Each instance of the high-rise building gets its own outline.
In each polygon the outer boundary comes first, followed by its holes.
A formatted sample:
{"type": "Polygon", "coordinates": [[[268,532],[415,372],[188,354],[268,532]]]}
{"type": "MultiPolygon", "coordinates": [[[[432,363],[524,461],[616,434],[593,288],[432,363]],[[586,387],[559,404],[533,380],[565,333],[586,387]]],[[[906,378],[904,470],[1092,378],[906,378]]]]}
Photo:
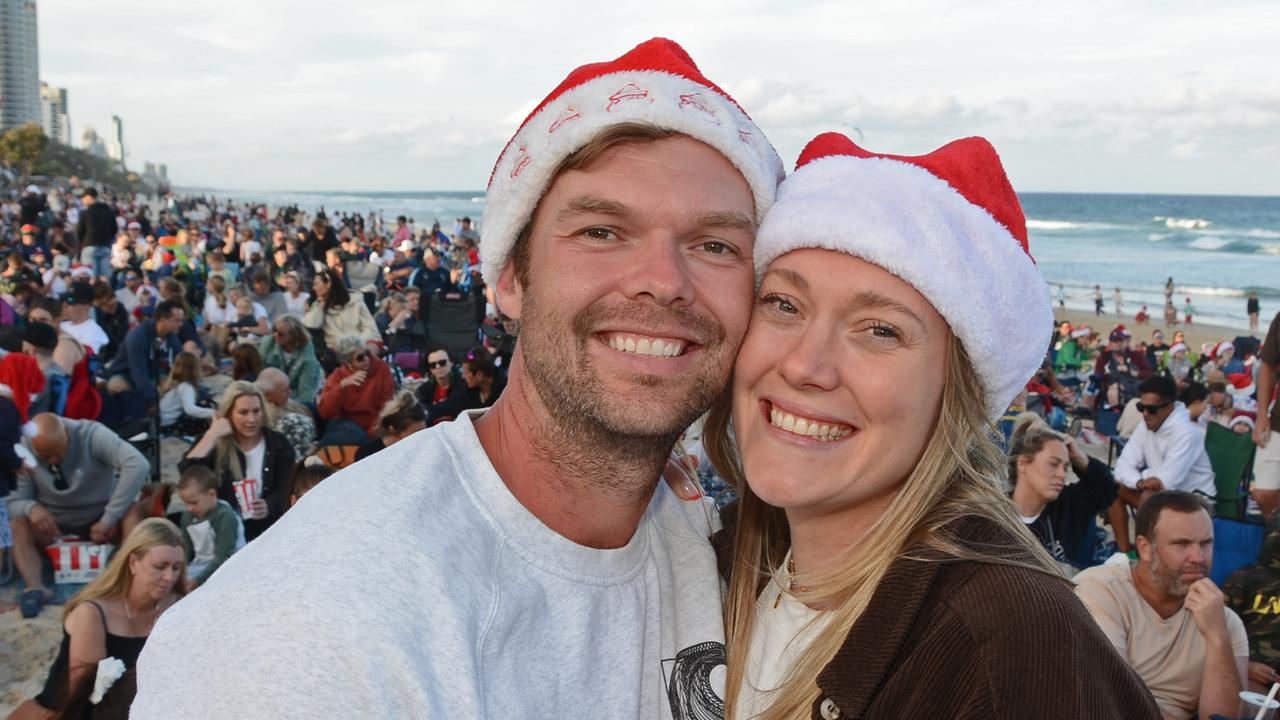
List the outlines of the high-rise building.
{"type": "Polygon", "coordinates": [[[100,157],[107,157],[107,150],[106,145],[93,127],[86,125],[82,132],[81,149],[93,155],[100,157]]]}
{"type": "Polygon", "coordinates": [[[67,89],[53,87],[42,81],[40,87],[42,118],[42,123],[45,134],[50,140],[54,140],[65,145],[71,145],[71,131],[68,115],[67,89]]]}
{"type": "Polygon", "coordinates": [[[162,185],[168,185],[169,182],[167,172],[167,164],[161,162],[158,166],[158,177],[162,185]]]}
{"type": "Polygon", "coordinates": [[[0,132],[28,123],[41,123],[40,83],[39,78],[36,0],[0,0],[0,132]]]}
{"type": "Polygon", "coordinates": [[[125,163],[125,150],[122,121],[120,117],[116,115],[112,115],[111,122],[111,128],[107,143],[107,157],[124,167],[125,163]]]}

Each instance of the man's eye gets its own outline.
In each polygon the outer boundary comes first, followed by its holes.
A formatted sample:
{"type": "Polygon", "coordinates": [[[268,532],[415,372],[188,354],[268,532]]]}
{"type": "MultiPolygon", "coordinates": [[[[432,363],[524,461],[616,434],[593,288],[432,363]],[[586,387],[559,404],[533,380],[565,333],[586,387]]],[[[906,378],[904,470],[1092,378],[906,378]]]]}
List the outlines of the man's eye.
{"type": "Polygon", "coordinates": [[[607,228],[597,227],[593,227],[582,230],[582,234],[590,238],[600,240],[609,240],[616,239],[616,233],[607,228]]]}
{"type": "Polygon", "coordinates": [[[726,243],[719,241],[707,241],[702,244],[703,250],[711,254],[720,255],[727,254],[735,252],[733,248],[726,243]]]}

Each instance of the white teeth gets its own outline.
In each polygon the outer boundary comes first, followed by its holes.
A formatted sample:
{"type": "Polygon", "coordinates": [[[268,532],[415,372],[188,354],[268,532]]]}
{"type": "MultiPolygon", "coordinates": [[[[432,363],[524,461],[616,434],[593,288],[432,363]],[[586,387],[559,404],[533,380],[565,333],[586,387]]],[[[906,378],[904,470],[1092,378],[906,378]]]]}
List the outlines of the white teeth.
{"type": "Polygon", "coordinates": [[[669,339],[613,335],[608,338],[608,345],[616,350],[650,356],[661,357],[677,357],[684,351],[684,345],[681,341],[669,339]]]}
{"type": "Polygon", "coordinates": [[[786,431],[823,441],[833,441],[849,436],[852,432],[852,428],[845,426],[833,425],[798,417],[771,407],[770,414],[770,420],[771,424],[786,431]]]}

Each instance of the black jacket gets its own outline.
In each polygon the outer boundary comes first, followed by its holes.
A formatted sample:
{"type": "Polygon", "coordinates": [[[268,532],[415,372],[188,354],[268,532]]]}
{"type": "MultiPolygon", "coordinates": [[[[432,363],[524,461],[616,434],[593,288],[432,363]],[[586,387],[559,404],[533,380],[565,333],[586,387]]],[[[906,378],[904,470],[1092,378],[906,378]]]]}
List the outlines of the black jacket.
{"type": "MultiPolygon", "coordinates": [[[[295,452],[286,437],[274,429],[264,427],[266,446],[264,456],[261,483],[261,496],[268,504],[268,517],[262,520],[244,519],[246,539],[251,541],[272,525],[287,510],[295,461],[295,452]]],[[[179,464],[179,472],[195,464],[203,465],[213,470],[218,480],[218,498],[228,502],[232,508],[239,508],[233,484],[236,480],[228,468],[216,468],[216,448],[203,458],[184,457],[179,464]]],[[[236,446],[240,467],[244,468],[245,460],[244,453],[236,446]]]]}
{"type": "Polygon", "coordinates": [[[81,211],[75,234],[81,247],[95,246],[100,247],[111,247],[118,229],[116,222],[116,214],[112,208],[104,202],[96,201],[81,211]]]}

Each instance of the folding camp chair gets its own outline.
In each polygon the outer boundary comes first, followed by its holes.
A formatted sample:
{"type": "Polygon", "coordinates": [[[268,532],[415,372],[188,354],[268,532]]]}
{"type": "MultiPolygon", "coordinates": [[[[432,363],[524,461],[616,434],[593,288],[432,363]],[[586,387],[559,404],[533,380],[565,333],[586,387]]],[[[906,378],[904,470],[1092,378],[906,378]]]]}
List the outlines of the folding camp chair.
{"type": "Polygon", "coordinates": [[[427,334],[431,342],[445,346],[451,356],[458,357],[479,343],[479,320],[477,316],[477,302],[483,303],[483,297],[469,294],[459,296],[455,293],[442,296],[431,296],[427,301],[428,312],[427,319],[427,334]]]}
{"type": "Polygon", "coordinates": [[[1255,447],[1251,434],[1235,432],[1217,423],[1209,423],[1206,434],[1205,447],[1215,475],[1216,497],[1215,505],[1217,516],[1239,519],[1244,517],[1246,494],[1244,490],[1246,476],[1251,467],[1255,447]]]}

